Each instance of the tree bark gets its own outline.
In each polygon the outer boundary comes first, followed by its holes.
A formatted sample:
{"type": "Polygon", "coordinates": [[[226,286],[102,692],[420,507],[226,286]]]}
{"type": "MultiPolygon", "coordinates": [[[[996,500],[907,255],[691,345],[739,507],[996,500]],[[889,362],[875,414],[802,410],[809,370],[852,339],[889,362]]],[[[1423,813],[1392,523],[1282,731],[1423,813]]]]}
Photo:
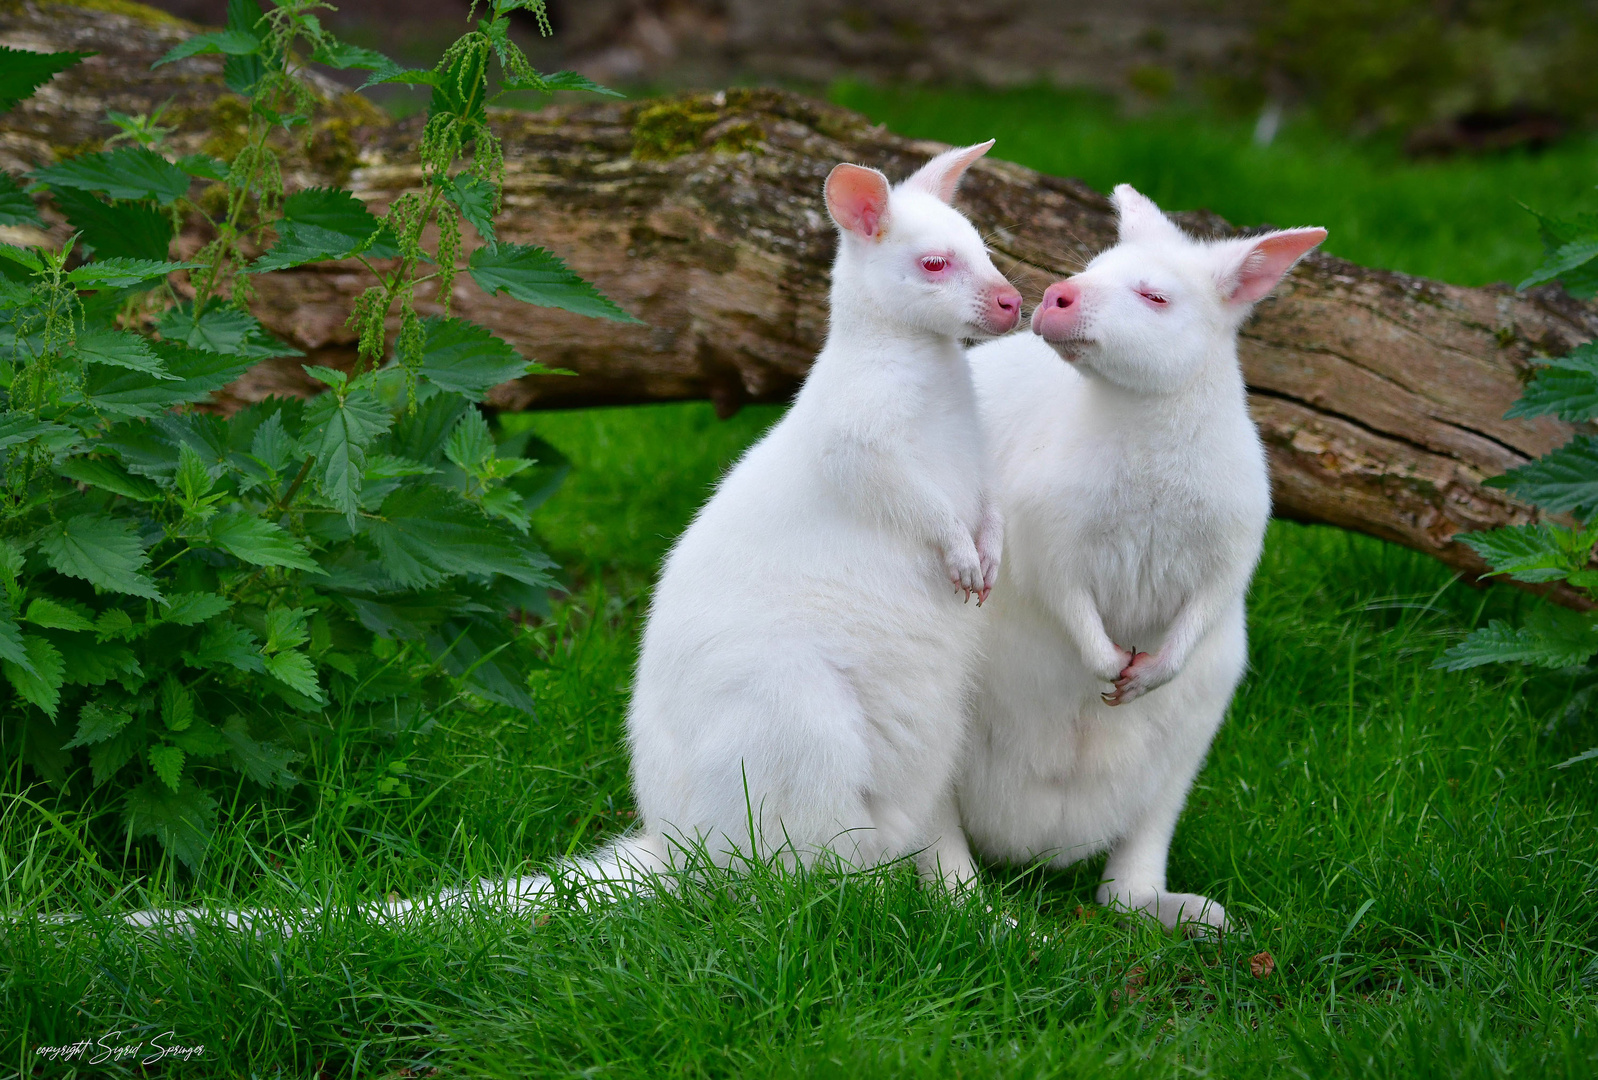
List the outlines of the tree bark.
{"type": "MultiPolygon", "coordinates": [[[[852,112],[776,90],[730,90],[661,101],[582,103],[495,115],[507,165],[500,239],[548,246],[642,321],[635,326],[591,320],[483,294],[463,275],[455,284],[452,312],[488,326],[534,358],[578,375],[525,379],[496,389],[490,402],[507,410],[708,398],[726,415],[746,402],[783,401],[797,388],[823,338],[833,234],[821,200],[822,178],[839,160],[865,163],[901,178],[941,147],[896,136],[852,112]]],[[[1277,514],[1352,529],[1416,548],[1472,576],[1485,569],[1456,533],[1536,520],[1538,512],[1481,481],[1564,443],[1572,430],[1555,419],[1503,420],[1537,356],[1557,355],[1598,333],[1598,312],[1549,287],[1518,295],[1506,287],[1462,288],[1315,254],[1298,268],[1245,328],[1241,350],[1252,410],[1269,450],[1277,514]]],[[[216,58],[193,58],[148,74],[149,64],[192,28],[123,14],[0,0],[0,44],[100,51],[0,120],[0,167],[30,169],[111,133],[98,119],[107,107],[139,113],[172,98],[173,148],[185,153],[228,137],[216,58]]],[[[1114,240],[1114,217],[1108,199],[1082,184],[990,159],[978,163],[963,184],[958,203],[990,240],[996,261],[1030,300],[1114,240]]],[[[357,99],[331,91],[337,100],[307,146],[285,144],[290,186],[345,182],[377,211],[421,180],[415,150],[420,120],[392,123],[357,99]]],[[[355,336],[344,324],[354,297],[370,282],[350,263],[264,275],[252,309],[271,329],[324,364],[350,366],[355,336]]],[[[316,388],[293,360],[262,364],[222,394],[223,408],[275,393],[310,394],[316,388]]],[[[1202,236],[1237,232],[1212,214],[1176,215],[1202,236]]],[[[204,239],[192,222],[179,243],[196,246],[204,239]]]]}

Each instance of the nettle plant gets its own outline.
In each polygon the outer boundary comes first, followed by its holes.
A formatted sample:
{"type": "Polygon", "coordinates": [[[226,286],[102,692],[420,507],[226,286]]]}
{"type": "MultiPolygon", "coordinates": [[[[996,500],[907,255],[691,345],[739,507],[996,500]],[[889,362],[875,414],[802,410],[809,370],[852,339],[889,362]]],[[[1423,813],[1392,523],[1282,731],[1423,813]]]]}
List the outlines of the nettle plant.
{"type": "MultiPolygon", "coordinates": [[[[1598,571],[1590,567],[1598,537],[1598,437],[1588,427],[1558,449],[1485,483],[1507,490],[1570,523],[1550,521],[1460,536],[1490,565],[1492,572],[1530,583],[1567,583],[1598,603],[1598,571]]],[[[1581,679],[1571,707],[1573,714],[1585,710],[1598,690],[1598,669],[1591,663],[1598,654],[1598,615],[1546,604],[1535,609],[1520,625],[1494,619],[1443,654],[1436,666],[1458,671],[1490,663],[1516,663],[1578,672],[1581,679]]],[[[1560,358],[1546,359],[1506,418],[1554,415],[1570,423],[1587,425],[1598,418],[1598,342],[1587,342],[1560,358]]],[[[1557,280],[1572,295],[1589,301],[1598,291],[1598,213],[1584,213],[1560,220],[1536,213],[1547,252],[1544,263],[1518,287],[1523,289],[1557,280]]],[[[1598,758],[1597,747],[1562,764],[1598,758]]]]}
{"type": "MultiPolygon", "coordinates": [[[[4,751],[56,785],[84,784],[121,797],[126,840],[150,835],[190,867],[201,861],[223,796],[295,784],[296,742],[359,719],[401,730],[440,708],[495,705],[532,713],[514,613],[545,611],[553,566],[529,528],[530,511],[560,483],[560,463],[529,457],[529,437],[499,439],[477,405],[491,386],[544,370],[484,328],[449,314],[452,279],[465,272],[484,290],[607,319],[631,318],[544,249],[499,241],[493,227],[501,196],[502,152],[488,121],[491,64],[497,62],[499,91],[602,90],[576,75],[539,75],[508,37],[510,11],[527,8],[544,23],[542,0],[494,0],[432,70],[406,70],[379,54],[338,42],[319,25],[315,1],[230,0],[226,30],[193,36],[158,62],[225,53],[225,84],[248,104],[248,135],[230,161],[197,154],[170,160],[158,117],[111,115],[117,146],[33,171],[31,194],[46,193],[76,233],[58,249],[0,245],[0,587],[0,660],[4,751]],[[301,77],[306,63],[370,70],[370,80],[431,86],[431,105],[419,148],[425,183],[376,216],[349,191],[321,187],[285,193],[275,140],[305,132],[322,100],[301,77]],[[210,396],[264,358],[300,355],[268,333],[247,308],[259,275],[330,260],[355,260],[372,276],[349,319],[360,340],[354,371],[305,367],[327,390],[309,400],[273,398],[224,417],[204,407],[210,396]],[[186,261],[169,258],[178,225],[198,214],[212,239],[186,261]],[[418,289],[431,281],[442,315],[417,312],[418,289]],[[463,260],[463,220],[482,242],[463,260]],[[213,185],[207,197],[190,198],[195,183],[213,185]]],[[[0,108],[8,108],[82,55],[2,52],[0,108]]],[[[44,226],[28,190],[0,173],[0,224],[44,226]]]]}

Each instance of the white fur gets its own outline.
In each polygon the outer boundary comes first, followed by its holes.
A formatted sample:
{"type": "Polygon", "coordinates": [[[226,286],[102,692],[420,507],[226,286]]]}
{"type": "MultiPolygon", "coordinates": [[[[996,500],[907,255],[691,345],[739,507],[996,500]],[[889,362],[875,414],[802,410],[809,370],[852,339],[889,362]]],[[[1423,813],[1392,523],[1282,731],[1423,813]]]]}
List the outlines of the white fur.
{"type": "MultiPolygon", "coordinates": [[[[942,153],[895,190],[875,170],[840,165],[827,180],[828,204],[841,233],[832,279],[830,334],[791,410],[727,475],[667,558],[646,625],[627,724],[641,831],[558,871],[583,896],[634,889],[654,875],[678,870],[694,850],[728,866],[751,854],[807,864],[825,851],[859,867],[915,853],[925,875],[952,883],[969,878],[973,865],[950,799],[978,647],[979,613],[969,596],[985,597],[998,573],[1002,524],[988,489],[987,462],[962,340],[1010,330],[1019,316],[1020,297],[991,264],[978,232],[947,203],[961,175],[992,143],[942,153]],[[925,258],[943,259],[941,270],[926,270],[925,258]]],[[[376,917],[477,905],[518,908],[546,900],[553,884],[541,876],[498,881],[371,908],[376,917]]],[[[284,915],[220,912],[229,927],[304,926],[315,908],[284,915]]],[[[187,913],[146,912],[130,920],[142,925],[187,923],[187,913]]]]}
{"type": "Polygon", "coordinates": [[[1246,665],[1244,594],[1261,549],[1271,503],[1263,448],[1248,413],[1236,348],[1236,333],[1254,300],[1325,233],[1315,230],[1210,244],[1190,240],[1143,197],[1124,186],[1116,191],[1122,239],[1067,283],[1052,285],[1034,319],[1034,330],[979,346],[969,354],[1007,526],[1007,561],[989,607],[971,747],[959,791],[960,813],[974,848],[992,858],[1063,866],[1109,849],[1099,902],[1146,911],[1171,927],[1184,920],[1224,927],[1224,909],[1202,896],[1167,891],[1166,859],[1177,818],[1246,665]]]}

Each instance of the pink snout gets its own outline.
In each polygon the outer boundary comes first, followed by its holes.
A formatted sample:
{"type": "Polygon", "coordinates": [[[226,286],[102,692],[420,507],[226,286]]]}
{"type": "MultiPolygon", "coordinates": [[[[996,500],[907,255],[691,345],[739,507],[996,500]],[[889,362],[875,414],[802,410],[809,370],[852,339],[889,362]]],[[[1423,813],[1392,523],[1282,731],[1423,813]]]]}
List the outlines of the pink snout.
{"type": "Polygon", "coordinates": [[[990,290],[985,297],[982,315],[983,328],[994,334],[1004,334],[1015,328],[1019,321],[1022,300],[1020,292],[1006,283],[990,290]]]}
{"type": "Polygon", "coordinates": [[[1032,317],[1032,331],[1050,342],[1060,342],[1076,337],[1082,309],[1082,287],[1071,278],[1052,283],[1046,290],[1042,301],[1035,310],[1032,317]]]}

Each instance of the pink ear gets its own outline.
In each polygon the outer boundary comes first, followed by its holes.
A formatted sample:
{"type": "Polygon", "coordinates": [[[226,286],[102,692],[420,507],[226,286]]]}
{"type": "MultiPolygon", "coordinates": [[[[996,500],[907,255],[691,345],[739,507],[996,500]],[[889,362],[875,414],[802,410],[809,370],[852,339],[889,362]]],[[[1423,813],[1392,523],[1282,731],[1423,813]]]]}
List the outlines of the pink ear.
{"type": "Polygon", "coordinates": [[[1236,304],[1252,304],[1268,294],[1295,263],[1326,238],[1328,234],[1324,228],[1312,227],[1274,232],[1261,237],[1239,242],[1239,246],[1245,246],[1242,258],[1234,262],[1222,279],[1222,291],[1230,302],[1236,304]]]}
{"type": "Polygon", "coordinates": [[[904,182],[904,186],[916,188],[932,195],[946,203],[951,201],[963,176],[972,164],[981,157],[994,145],[995,140],[991,140],[968,147],[951,149],[936,156],[904,182]]]}
{"type": "Polygon", "coordinates": [[[888,181],[883,174],[873,169],[844,163],[835,166],[825,182],[824,193],[829,212],[836,224],[846,230],[871,239],[879,238],[886,225],[889,191],[888,181]]]}

